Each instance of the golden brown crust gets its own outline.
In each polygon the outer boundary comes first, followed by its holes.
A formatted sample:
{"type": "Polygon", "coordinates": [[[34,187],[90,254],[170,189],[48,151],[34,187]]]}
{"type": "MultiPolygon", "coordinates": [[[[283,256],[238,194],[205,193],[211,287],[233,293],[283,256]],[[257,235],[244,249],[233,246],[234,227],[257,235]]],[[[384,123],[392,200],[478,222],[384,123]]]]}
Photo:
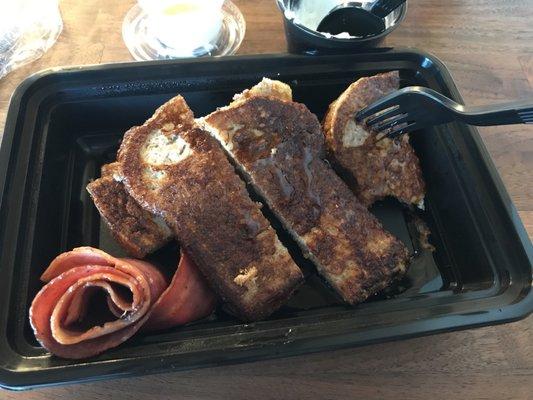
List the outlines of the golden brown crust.
{"type": "Polygon", "coordinates": [[[387,286],[393,278],[405,271],[407,260],[407,252],[403,244],[383,229],[380,224],[358,201],[348,188],[324,161],[324,140],[318,120],[304,105],[272,98],[252,96],[245,101],[217,111],[204,118],[206,124],[248,175],[254,186],[299,244],[303,251],[315,264],[319,271],[347,302],[355,304],[387,286]]]}
{"type": "Polygon", "coordinates": [[[102,177],[88,184],[87,188],[103,220],[109,228],[111,233],[117,242],[131,255],[138,258],[142,258],[166,244],[172,239],[172,234],[168,227],[161,221],[157,221],[155,217],[136,203],[126,191],[122,183],[115,180],[113,174],[117,167],[116,163],[102,167],[102,177]]]}
{"type": "Polygon", "coordinates": [[[362,125],[353,123],[355,113],[385,95],[399,88],[399,73],[396,71],[360,79],[351,85],[336,101],[331,104],[323,122],[323,126],[329,158],[356,183],[355,191],[360,200],[367,206],[378,200],[387,196],[392,196],[407,204],[420,204],[424,197],[425,187],[418,159],[413,149],[409,143],[409,138],[407,134],[397,141],[386,139],[376,142],[376,133],[369,130],[362,125]]]}
{"type": "Polygon", "coordinates": [[[235,95],[230,106],[234,106],[251,97],[260,96],[276,98],[287,101],[292,101],[292,90],[289,85],[277,80],[272,80],[267,78],[263,78],[262,81],[250,88],[245,90],[241,93],[235,95]]]}
{"type": "Polygon", "coordinates": [[[237,175],[217,142],[208,133],[194,125],[191,112],[183,99],[178,96],[161,107],[152,119],[142,126],[133,128],[127,132],[119,152],[119,159],[127,191],[144,207],[163,216],[184,248],[198,266],[213,288],[231,307],[238,316],[246,320],[258,320],[266,317],[281,305],[302,282],[302,274],[278,239],[274,231],[262,214],[259,206],[250,199],[243,183],[237,175]],[[172,154],[165,155],[165,146],[169,143],[180,143],[182,158],[172,159],[172,154]],[[149,149],[164,155],[156,159],[146,152],[151,142],[163,144],[149,149]],[[163,128],[168,123],[175,125],[171,130],[163,128]]]}
{"type": "Polygon", "coordinates": [[[117,178],[120,173],[120,167],[119,163],[115,161],[115,162],[102,165],[101,170],[101,177],[111,177],[116,176],[117,178]]]}

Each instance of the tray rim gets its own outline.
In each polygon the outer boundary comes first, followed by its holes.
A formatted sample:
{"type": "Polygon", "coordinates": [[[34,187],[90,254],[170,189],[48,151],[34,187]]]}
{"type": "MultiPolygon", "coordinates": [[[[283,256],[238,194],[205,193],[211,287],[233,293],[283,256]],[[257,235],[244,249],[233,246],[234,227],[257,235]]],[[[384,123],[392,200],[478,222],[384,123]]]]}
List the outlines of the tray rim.
{"type": "MultiPolygon", "coordinates": [[[[7,172],[7,165],[10,161],[11,150],[14,135],[20,114],[23,98],[34,85],[46,78],[58,74],[117,69],[158,65],[193,64],[200,62],[225,62],[237,59],[241,60],[284,59],[290,58],[299,59],[327,58],[332,59],[339,56],[303,56],[280,53],[282,54],[267,54],[238,56],[233,56],[216,59],[187,59],[163,61],[140,62],[128,62],[82,66],[57,67],[45,69],[30,76],[20,83],[12,95],[9,105],[4,132],[0,146],[0,212],[4,201],[5,183],[7,172]]],[[[533,258],[533,248],[526,231],[484,144],[477,130],[473,128],[469,128],[490,176],[505,207],[505,217],[511,220],[531,265],[533,258]]],[[[395,337],[399,338],[410,337],[463,328],[501,323],[524,318],[533,311],[533,290],[529,291],[518,303],[505,306],[507,310],[506,318],[496,318],[488,321],[482,316],[469,316],[471,322],[467,325],[459,323],[435,324],[434,329],[419,332],[406,328],[404,334],[395,337]]],[[[379,49],[373,52],[352,54],[349,55],[362,57],[366,54],[408,54],[426,58],[431,63],[436,65],[446,82],[447,87],[457,101],[462,100],[450,72],[439,59],[427,53],[412,49],[396,48],[398,49],[379,49]]],[[[48,385],[52,382],[59,383],[53,380],[39,384],[28,386],[20,383],[19,376],[23,374],[5,369],[0,365],[0,387],[16,389],[48,385]]],[[[117,374],[112,374],[99,377],[83,377],[79,379],[88,380],[103,379],[117,374]]],[[[245,355],[232,359],[229,363],[245,361],[249,356],[245,355]]],[[[439,316],[433,319],[441,322],[451,316],[439,316]]],[[[294,353],[300,354],[318,350],[307,350],[294,353]]],[[[352,344],[345,344],[341,347],[355,346],[352,344]]],[[[269,354],[260,356],[260,358],[268,358],[269,354]]],[[[383,340],[383,338],[372,340],[377,341],[383,340]]],[[[292,354],[282,354],[286,356],[292,354]]],[[[68,381],[72,383],[77,381],[68,381]]]]}

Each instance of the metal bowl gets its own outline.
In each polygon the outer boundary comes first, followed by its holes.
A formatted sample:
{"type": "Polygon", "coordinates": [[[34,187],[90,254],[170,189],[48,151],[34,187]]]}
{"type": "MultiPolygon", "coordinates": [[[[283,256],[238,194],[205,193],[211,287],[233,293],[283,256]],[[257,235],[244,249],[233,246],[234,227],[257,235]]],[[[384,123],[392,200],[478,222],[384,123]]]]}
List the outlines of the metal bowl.
{"type": "MultiPolygon", "coordinates": [[[[290,53],[307,54],[329,54],[358,51],[370,47],[374,47],[380,44],[386,36],[396,28],[404,20],[407,10],[407,1],[384,18],[386,29],[382,32],[376,35],[361,37],[342,38],[316,31],[314,27],[306,26],[304,21],[297,20],[295,11],[304,4],[307,0],[276,0],[284,19],[284,24],[288,50],[290,53]]],[[[375,1],[360,1],[365,7],[370,5],[375,1]]],[[[331,8],[335,7],[334,0],[331,8]]],[[[339,0],[337,4],[344,3],[339,0]]],[[[327,14],[327,10],[321,18],[327,14]]]]}

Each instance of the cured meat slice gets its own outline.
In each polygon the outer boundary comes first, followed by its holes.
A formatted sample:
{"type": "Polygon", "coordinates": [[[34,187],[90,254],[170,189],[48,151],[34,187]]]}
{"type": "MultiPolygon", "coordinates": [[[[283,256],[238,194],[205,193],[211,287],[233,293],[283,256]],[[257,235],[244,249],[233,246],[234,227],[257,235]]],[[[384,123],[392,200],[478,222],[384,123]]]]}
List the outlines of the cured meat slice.
{"type": "Polygon", "coordinates": [[[153,308],[149,319],[143,327],[143,330],[155,330],[169,328],[174,326],[181,325],[206,317],[212,313],[217,301],[215,294],[208,286],[205,279],[201,274],[197,267],[190,258],[187,253],[182,252],[178,268],[172,279],[170,284],[157,301],[153,308]]]}
{"type": "Polygon", "coordinates": [[[100,250],[89,247],[81,247],[60,255],[50,265],[40,278],[47,283],[35,297],[30,308],[30,322],[38,341],[52,353],[61,357],[74,359],[90,357],[123,343],[142,327],[160,329],[189,322],[210,315],[216,302],[214,296],[185,254],[182,258],[170,286],[161,272],[151,264],[140,260],[115,258],[100,250]],[[91,309],[91,300],[97,291],[104,292],[109,312],[91,309]],[[85,327],[82,322],[89,316],[94,317],[97,312],[101,312],[102,319],[96,318],[96,323],[85,327]]]}

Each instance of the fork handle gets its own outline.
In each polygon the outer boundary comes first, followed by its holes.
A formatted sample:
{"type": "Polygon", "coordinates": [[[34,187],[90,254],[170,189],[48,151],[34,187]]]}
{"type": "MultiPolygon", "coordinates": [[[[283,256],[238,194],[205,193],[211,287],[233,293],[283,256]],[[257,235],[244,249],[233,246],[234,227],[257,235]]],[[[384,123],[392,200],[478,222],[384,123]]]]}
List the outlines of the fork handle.
{"type": "Polygon", "coordinates": [[[519,101],[506,103],[492,106],[472,107],[465,107],[463,113],[463,121],[469,124],[479,126],[509,125],[514,124],[529,124],[533,123],[533,100],[525,100],[523,101],[519,101]]]}

